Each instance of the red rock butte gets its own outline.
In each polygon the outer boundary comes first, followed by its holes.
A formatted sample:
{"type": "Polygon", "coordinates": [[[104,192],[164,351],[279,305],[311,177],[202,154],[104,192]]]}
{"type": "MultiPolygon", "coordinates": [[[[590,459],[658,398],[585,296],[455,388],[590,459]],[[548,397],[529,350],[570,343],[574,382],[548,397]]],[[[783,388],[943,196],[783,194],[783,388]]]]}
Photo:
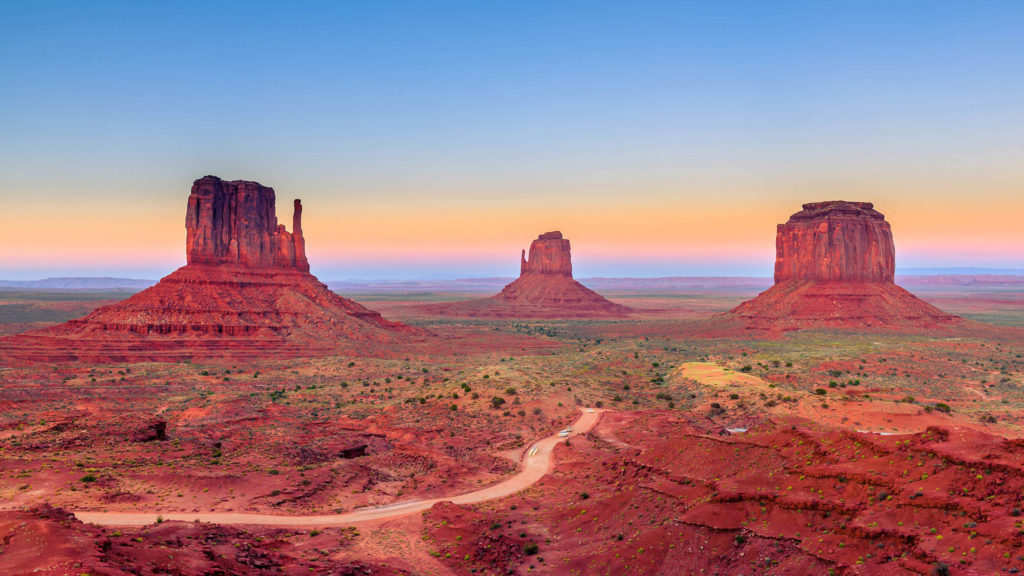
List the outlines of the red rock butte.
{"type": "Polygon", "coordinates": [[[776,243],[775,285],[757,297],[733,309],[731,314],[747,319],[751,327],[787,330],[818,327],[851,328],[874,327],[935,327],[961,320],[919,299],[894,283],[895,251],[891,227],[883,215],[867,202],[829,201],[803,204],[803,210],[791,216],[788,222],[778,225],[776,243]]]}
{"type": "Polygon", "coordinates": [[[294,200],[293,233],[287,232],[285,226],[277,223],[274,190],[255,182],[241,181],[226,182],[214,176],[206,176],[194,182],[188,201],[186,217],[186,254],[188,264],[239,264],[254,268],[295,268],[305,272],[309,271],[301,225],[302,205],[299,199],[294,200]]]}
{"type": "Polygon", "coordinates": [[[195,180],[189,197],[186,218],[186,264],[155,285],[116,304],[98,308],[87,316],[59,325],[0,339],[0,352],[17,359],[32,361],[86,360],[95,362],[112,361],[172,360],[232,356],[294,356],[364,349],[375,345],[400,343],[417,331],[403,324],[386,320],[379,314],[334,293],[310,274],[301,224],[301,201],[295,200],[292,233],[277,223],[274,190],[251,181],[225,181],[211,175],[195,180]]]}
{"type": "Polygon", "coordinates": [[[422,308],[432,313],[455,316],[494,318],[583,318],[622,317],[631,312],[630,308],[611,302],[573,279],[570,241],[557,231],[542,234],[530,244],[529,253],[524,250],[521,257],[520,276],[494,297],[455,303],[426,306],[422,308]]]}

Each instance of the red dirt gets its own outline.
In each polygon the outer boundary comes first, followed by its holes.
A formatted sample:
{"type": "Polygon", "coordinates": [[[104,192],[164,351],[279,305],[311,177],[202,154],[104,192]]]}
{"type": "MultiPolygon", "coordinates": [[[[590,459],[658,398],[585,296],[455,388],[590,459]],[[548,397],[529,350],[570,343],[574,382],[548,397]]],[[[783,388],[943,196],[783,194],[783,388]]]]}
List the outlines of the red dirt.
{"type": "Polygon", "coordinates": [[[787,281],[775,285],[755,298],[733,309],[730,313],[748,321],[747,327],[769,330],[792,330],[806,328],[933,328],[960,322],[960,318],[944,312],[892,283],[868,282],[812,282],[787,281]]]}
{"type": "Polygon", "coordinates": [[[101,307],[82,319],[0,340],[0,347],[13,358],[34,361],[80,360],[90,362],[158,360],[163,361],[200,357],[229,356],[233,357],[307,355],[341,349],[354,342],[367,345],[399,342],[422,332],[399,323],[389,321],[353,301],[338,296],[311,275],[293,268],[249,268],[237,265],[188,264],[161,280],[158,284],[116,304],[101,307]]]}
{"type": "Polygon", "coordinates": [[[720,573],[731,574],[930,574],[940,563],[952,567],[952,574],[991,574],[1024,567],[1018,551],[1024,541],[1020,511],[1024,481],[1024,449],[1019,442],[971,431],[935,427],[916,435],[883,436],[822,428],[806,420],[766,420],[746,434],[709,434],[707,427],[682,415],[659,412],[606,414],[597,430],[558,449],[559,468],[532,489],[499,505],[471,510],[449,505],[436,507],[427,518],[427,537],[455,573],[636,574],[720,573]],[[536,556],[526,554],[528,544],[537,544],[536,556]]]}
{"type": "Polygon", "coordinates": [[[359,560],[335,561],[322,557],[320,552],[343,553],[349,537],[345,530],[326,530],[314,536],[304,532],[277,530],[242,530],[217,525],[169,522],[136,530],[124,529],[114,531],[83,524],[63,510],[42,506],[25,512],[0,512],[0,572],[6,576],[62,576],[85,574],[96,576],[117,576],[171,574],[186,576],[215,574],[248,575],[311,575],[352,576],[371,574],[385,576],[411,574],[404,570],[359,560]]]}

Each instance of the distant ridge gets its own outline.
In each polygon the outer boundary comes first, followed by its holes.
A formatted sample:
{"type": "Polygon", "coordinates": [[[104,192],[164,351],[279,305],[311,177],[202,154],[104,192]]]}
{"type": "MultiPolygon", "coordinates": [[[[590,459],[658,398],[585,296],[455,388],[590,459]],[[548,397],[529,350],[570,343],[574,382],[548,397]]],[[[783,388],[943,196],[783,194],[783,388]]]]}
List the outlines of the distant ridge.
{"type": "Polygon", "coordinates": [[[54,277],[38,280],[14,281],[0,280],[0,288],[49,290],[141,290],[157,284],[155,280],[105,277],[54,277]]]}
{"type": "Polygon", "coordinates": [[[1006,269],[975,267],[923,267],[919,268],[897,268],[897,275],[906,275],[910,276],[919,275],[925,276],[936,275],[997,275],[1002,276],[1006,275],[1015,276],[1024,275],[1024,269],[1006,269]]]}

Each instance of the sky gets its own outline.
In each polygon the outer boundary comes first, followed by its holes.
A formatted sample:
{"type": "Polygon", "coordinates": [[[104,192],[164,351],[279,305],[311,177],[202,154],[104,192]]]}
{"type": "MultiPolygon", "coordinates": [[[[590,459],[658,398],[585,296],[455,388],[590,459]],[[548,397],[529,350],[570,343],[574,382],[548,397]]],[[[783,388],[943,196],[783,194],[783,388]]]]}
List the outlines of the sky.
{"type": "Polygon", "coordinates": [[[898,268],[951,267],[1024,268],[1024,5],[1018,1],[598,2],[550,1],[484,2],[70,2],[5,0],[0,9],[0,280],[84,275],[159,278],[184,263],[184,211],[192,181],[206,174],[257,181],[276,189],[280,221],[290,224],[292,198],[303,199],[303,225],[312,271],[324,280],[516,276],[520,252],[540,232],[559,229],[572,241],[575,276],[772,275],[775,227],[807,202],[837,199],[873,202],[894,226],[898,268]]]}

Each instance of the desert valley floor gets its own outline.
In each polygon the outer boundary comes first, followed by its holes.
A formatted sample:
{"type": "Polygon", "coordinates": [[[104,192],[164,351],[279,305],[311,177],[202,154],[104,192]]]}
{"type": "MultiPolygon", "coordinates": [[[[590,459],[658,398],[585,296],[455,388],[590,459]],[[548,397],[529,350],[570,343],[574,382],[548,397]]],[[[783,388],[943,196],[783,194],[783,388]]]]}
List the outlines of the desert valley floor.
{"type": "MultiPolygon", "coordinates": [[[[932,329],[757,331],[740,327],[719,315],[768,286],[738,282],[604,286],[602,295],[635,311],[626,317],[601,320],[519,320],[440,317],[429,313],[435,304],[491,294],[494,290],[375,287],[343,290],[345,296],[430,335],[407,345],[382,346],[367,354],[265,359],[251,354],[177,362],[36,362],[4,358],[0,367],[0,574],[332,574],[1009,574],[1024,569],[1024,285],[1020,278],[906,278],[916,295],[968,322],[932,329]],[[537,457],[533,442],[546,438],[552,464],[519,491],[469,502],[446,500],[519,477],[521,463],[537,457]],[[351,522],[216,523],[192,520],[234,515],[354,518],[351,522]],[[359,509],[440,498],[420,512],[352,517],[359,509]],[[156,520],[143,526],[114,525],[139,512],[156,520]],[[556,435],[582,417],[591,419],[565,439],[556,435]]],[[[32,292],[0,291],[0,336],[76,318],[127,293],[32,292]]]]}

